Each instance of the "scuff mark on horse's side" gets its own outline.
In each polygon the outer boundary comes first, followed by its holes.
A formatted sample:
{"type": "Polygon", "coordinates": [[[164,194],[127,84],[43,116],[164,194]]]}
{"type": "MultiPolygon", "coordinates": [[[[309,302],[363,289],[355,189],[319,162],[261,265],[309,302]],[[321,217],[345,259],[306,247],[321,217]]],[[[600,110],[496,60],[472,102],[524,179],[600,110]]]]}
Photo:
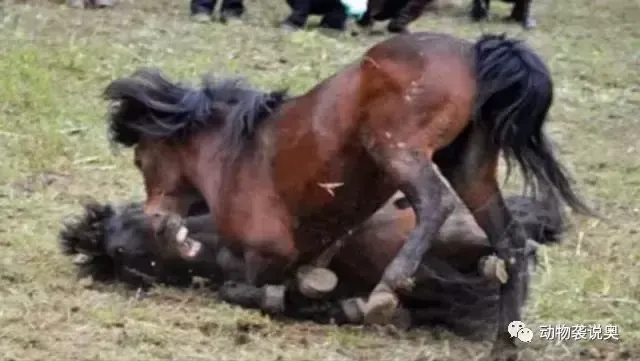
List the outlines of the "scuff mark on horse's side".
{"type": "Polygon", "coordinates": [[[318,185],[319,186],[324,189],[333,197],[335,197],[334,189],[342,186],[345,184],[342,182],[334,182],[332,183],[317,183],[318,185]]]}

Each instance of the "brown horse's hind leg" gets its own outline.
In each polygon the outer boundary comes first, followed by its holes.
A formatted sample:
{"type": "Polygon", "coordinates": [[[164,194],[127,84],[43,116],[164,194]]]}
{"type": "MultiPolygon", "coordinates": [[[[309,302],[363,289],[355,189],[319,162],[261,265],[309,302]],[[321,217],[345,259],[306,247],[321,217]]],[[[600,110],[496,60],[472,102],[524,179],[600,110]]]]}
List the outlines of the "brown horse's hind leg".
{"type": "Polygon", "coordinates": [[[464,148],[454,152],[453,158],[443,159],[436,159],[444,174],[450,181],[457,193],[474,215],[478,224],[486,233],[499,258],[506,261],[508,276],[507,282],[501,285],[498,327],[498,343],[494,345],[494,353],[498,352],[509,359],[516,349],[514,341],[510,336],[507,329],[509,323],[516,320],[521,321],[521,315],[523,284],[521,275],[526,271],[525,249],[527,237],[524,230],[511,216],[501,193],[497,179],[499,152],[488,147],[483,134],[479,132],[474,132],[464,148]]]}
{"type": "Polygon", "coordinates": [[[412,278],[419,266],[432,241],[447,218],[455,207],[455,199],[446,181],[437,168],[427,156],[406,150],[374,149],[370,150],[375,159],[390,172],[393,177],[397,180],[401,190],[411,204],[416,216],[416,227],[409,235],[408,239],[391,263],[387,266],[380,282],[372,292],[365,308],[365,322],[378,324],[389,323],[398,304],[398,299],[395,292],[398,288],[411,289],[413,284],[412,278]]]}

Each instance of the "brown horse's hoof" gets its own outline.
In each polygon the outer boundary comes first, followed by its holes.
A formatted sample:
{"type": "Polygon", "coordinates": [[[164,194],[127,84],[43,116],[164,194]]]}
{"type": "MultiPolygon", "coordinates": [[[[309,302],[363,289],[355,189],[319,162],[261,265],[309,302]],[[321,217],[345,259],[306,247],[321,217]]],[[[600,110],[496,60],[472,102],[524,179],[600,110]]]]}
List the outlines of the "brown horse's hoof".
{"type": "Polygon", "coordinates": [[[391,323],[395,312],[399,303],[397,296],[392,292],[388,291],[374,291],[370,296],[368,301],[365,306],[364,311],[364,322],[367,324],[373,324],[382,325],[391,323]]]}
{"type": "Polygon", "coordinates": [[[489,255],[481,258],[478,264],[480,274],[489,280],[497,283],[504,284],[508,282],[509,277],[505,261],[501,259],[495,255],[489,255]]]}
{"type": "Polygon", "coordinates": [[[337,287],[338,279],[334,272],[328,269],[316,267],[304,266],[299,269],[297,273],[298,287],[300,292],[306,297],[313,299],[318,299],[330,293],[337,287]]]}
{"type": "Polygon", "coordinates": [[[412,323],[412,318],[410,312],[406,309],[402,307],[398,307],[393,314],[391,321],[391,324],[399,330],[406,331],[411,327],[412,323]]]}

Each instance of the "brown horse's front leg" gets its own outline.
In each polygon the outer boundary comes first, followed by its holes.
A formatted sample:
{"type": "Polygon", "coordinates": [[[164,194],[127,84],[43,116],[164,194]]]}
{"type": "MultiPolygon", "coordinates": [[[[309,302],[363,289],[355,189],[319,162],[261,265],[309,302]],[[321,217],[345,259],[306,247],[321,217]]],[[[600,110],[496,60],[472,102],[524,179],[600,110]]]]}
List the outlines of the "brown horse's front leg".
{"type": "Polygon", "coordinates": [[[425,156],[407,151],[395,152],[389,152],[382,150],[372,149],[372,153],[378,162],[382,163],[391,174],[400,184],[400,189],[410,203],[416,215],[416,227],[409,235],[407,240],[396,256],[384,271],[382,279],[372,292],[365,308],[365,322],[380,324],[389,322],[398,304],[398,298],[395,291],[400,288],[411,289],[413,282],[412,277],[417,270],[432,241],[447,218],[455,208],[455,198],[446,182],[433,162],[425,156]]]}
{"type": "MultiPolygon", "coordinates": [[[[304,296],[313,299],[318,299],[332,292],[337,287],[338,279],[334,272],[321,266],[309,265],[300,267],[296,271],[294,287],[304,296]]],[[[249,284],[256,285],[261,285],[267,283],[279,283],[283,281],[283,277],[286,273],[287,269],[291,266],[291,262],[284,262],[272,259],[268,259],[253,250],[245,252],[246,280],[249,284]]]]}

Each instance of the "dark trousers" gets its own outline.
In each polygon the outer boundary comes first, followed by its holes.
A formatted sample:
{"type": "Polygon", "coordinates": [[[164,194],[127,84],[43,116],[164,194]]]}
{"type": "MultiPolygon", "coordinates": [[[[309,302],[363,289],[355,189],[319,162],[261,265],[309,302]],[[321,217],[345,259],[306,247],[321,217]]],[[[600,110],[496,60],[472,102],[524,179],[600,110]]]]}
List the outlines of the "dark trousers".
{"type": "MultiPolygon", "coordinates": [[[[510,17],[514,20],[522,22],[527,20],[530,15],[530,8],[531,0],[502,0],[503,2],[508,3],[512,3],[513,5],[512,11],[510,17]]],[[[479,20],[487,17],[490,6],[490,0],[474,0],[472,4],[472,9],[471,14],[473,19],[479,20]]]]}
{"type": "Polygon", "coordinates": [[[285,21],[285,22],[296,27],[303,27],[305,24],[309,15],[319,15],[323,16],[320,26],[322,27],[340,30],[344,30],[347,17],[346,11],[340,0],[286,0],[292,11],[285,21]]]}
{"type": "MultiPolygon", "coordinates": [[[[204,13],[209,15],[213,14],[217,1],[218,0],[191,0],[190,9],[191,7],[191,13],[194,14],[204,13]]],[[[220,12],[227,12],[233,15],[238,16],[242,15],[245,9],[244,10],[243,0],[222,0],[220,12]]]]}
{"type": "Polygon", "coordinates": [[[394,32],[403,32],[409,24],[419,18],[425,10],[428,4],[434,0],[371,0],[366,13],[357,23],[362,26],[370,26],[374,21],[381,21],[390,20],[388,27],[389,31],[394,32]]]}

